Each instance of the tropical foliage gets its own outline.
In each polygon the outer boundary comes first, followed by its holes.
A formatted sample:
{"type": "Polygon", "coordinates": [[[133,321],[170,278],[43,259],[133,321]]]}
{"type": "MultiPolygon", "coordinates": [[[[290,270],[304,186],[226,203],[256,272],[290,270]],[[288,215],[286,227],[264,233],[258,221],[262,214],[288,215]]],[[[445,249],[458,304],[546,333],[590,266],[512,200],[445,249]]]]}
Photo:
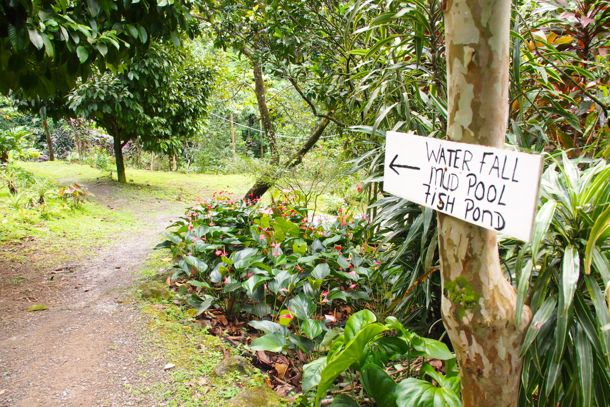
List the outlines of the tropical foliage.
{"type": "Polygon", "coordinates": [[[608,385],[610,379],[609,362],[610,338],[608,333],[609,311],[604,295],[610,281],[610,182],[610,164],[601,160],[579,159],[569,160],[564,153],[563,157],[549,159],[550,164],[542,177],[541,190],[542,205],[538,213],[532,242],[525,246],[513,241],[506,241],[503,246],[506,251],[507,268],[515,278],[518,289],[519,307],[526,303],[532,308],[534,316],[522,346],[525,363],[522,375],[522,405],[566,404],[588,406],[609,404],[608,385]]]}
{"type": "Polygon", "coordinates": [[[64,95],[74,86],[78,78],[87,77],[95,64],[104,69],[106,63],[119,67],[129,53],[149,46],[151,41],[163,37],[170,37],[174,42],[179,43],[179,30],[191,30],[197,26],[192,24],[191,8],[193,3],[189,1],[158,1],[116,2],[111,0],[67,1],[40,2],[25,0],[3,1],[0,5],[0,69],[0,91],[4,93],[11,89],[25,95],[42,96],[64,95]]]}
{"type": "MultiPolygon", "coordinates": [[[[245,334],[246,352],[267,357],[265,352],[292,358],[302,371],[303,403],[340,405],[375,404],[384,406],[459,405],[458,370],[451,349],[442,342],[440,265],[435,212],[383,192],[385,133],[391,129],[444,139],[447,121],[444,4],[441,0],[388,1],[290,0],[141,1],[121,2],[106,0],[36,2],[17,0],[0,3],[0,91],[9,97],[0,99],[0,176],[7,189],[4,199],[25,220],[51,216],[54,205],[76,210],[89,195],[81,184],[56,188],[24,172],[9,160],[42,158],[54,147],[59,157],[83,162],[107,171],[115,163],[119,180],[124,181],[123,150],[130,166],[187,171],[246,172],[258,179],[244,200],[221,193],[194,206],[170,227],[163,245],[171,250],[173,261],[169,285],[176,290],[176,299],[192,318],[223,318],[245,334]],[[42,142],[39,113],[52,118],[46,150],[42,142]],[[68,119],[74,113],[86,119],[68,119]]],[[[547,0],[515,3],[512,20],[509,124],[505,142],[514,149],[546,156],[534,236],[529,244],[500,236],[500,253],[503,269],[518,293],[518,311],[528,306],[534,315],[522,345],[521,405],[610,406],[610,185],[608,117],[610,113],[610,7],[602,0],[547,0]]]]}
{"type": "Polygon", "coordinates": [[[177,263],[173,279],[182,285],[181,290],[189,295],[188,300],[199,315],[213,304],[220,306],[229,317],[257,317],[265,320],[251,322],[252,326],[266,333],[252,343],[252,348],[278,352],[296,347],[309,353],[317,346],[329,329],[326,323],[334,324],[338,321],[334,309],[341,303],[360,308],[371,295],[371,286],[368,282],[375,279],[380,264],[377,260],[379,248],[375,240],[367,238],[365,219],[353,219],[344,213],[326,225],[322,219],[308,219],[306,208],[291,207],[286,201],[277,201],[269,207],[261,207],[251,200],[238,201],[218,193],[215,198],[189,210],[187,217],[175,223],[164,245],[170,248],[177,263]]]}
{"type": "MultiPolygon", "coordinates": [[[[316,387],[314,405],[319,403],[338,376],[351,369],[358,372],[363,390],[375,401],[376,405],[392,407],[422,406],[460,406],[459,389],[460,384],[455,358],[444,343],[431,339],[421,337],[409,331],[395,317],[388,317],[384,324],[379,323],[373,313],[364,309],[354,314],[347,320],[342,334],[336,337],[330,344],[328,354],[304,366],[303,379],[304,392],[316,387]],[[409,360],[418,360],[422,362],[431,359],[445,361],[445,374],[441,373],[430,364],[424,362],[420,365],[418,374],[421,378],[415,377],[409,360]],[[387,367],[392,364],[396,364],[406,360],[408,369],[394,368],[393,377],[388,374],[387,367]],[[402,377],[407,377],[398,383],[394,380],[402,377]]],[[[360,405],[347,395],[340,395],[335,397],[333,404],[352,406],[360,405]]]]}

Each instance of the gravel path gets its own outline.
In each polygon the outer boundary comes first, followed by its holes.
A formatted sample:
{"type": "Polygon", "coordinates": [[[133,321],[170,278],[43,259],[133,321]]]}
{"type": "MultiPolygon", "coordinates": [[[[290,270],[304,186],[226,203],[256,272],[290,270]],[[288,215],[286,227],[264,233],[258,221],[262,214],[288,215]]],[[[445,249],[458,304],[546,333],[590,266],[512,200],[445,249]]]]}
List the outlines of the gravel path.
{"type": "MultiPolygon", "coordinates": [[[[151,399],[151,393],[143,393],[133,390],[152,386],[165,380],[168,374],[163,371],[164,361],[155,359],[148,351],[142,339],[146,329],[146,323],[131,300],[129,292],[141,266],[159,240],[159,236],[169,221],[181,212],[180,206],[157,200],[150,204],[113,199],[112,184],[98,184],[88,186],[100,202],[115,208],[126,207],[145,220],[144,225],[138,232],[119,236],[113,244],[91,254],[89,261],[68,267],[64,270],[43,270],[43,276],[61,275],[62,283],[54,285],[54,289],[38,293],[36,301],[49,306],[47,311],[25,312],[25,303],[18,309],[0,307],[0,406],[100,406],[159,405],[159,401],[151,399]]],[[[14,294],[0,287],[0,298],[14,294]]],[[[10,263],[0,263],[0,267],[12,267],[10,263]]]]}

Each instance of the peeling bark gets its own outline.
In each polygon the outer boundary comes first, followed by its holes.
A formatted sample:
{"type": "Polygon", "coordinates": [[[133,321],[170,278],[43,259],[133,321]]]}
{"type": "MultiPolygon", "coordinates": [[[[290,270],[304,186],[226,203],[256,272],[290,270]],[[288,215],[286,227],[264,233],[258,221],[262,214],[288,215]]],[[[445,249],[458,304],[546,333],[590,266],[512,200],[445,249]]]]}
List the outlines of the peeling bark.
{"type": "MultiPolygon", "coordinates": [[[[524,309],[520,326],[516,324],[516,292],[502,271],[498,251],[496,232],[484,229],[443,214],[438,214],[440,252],[442,271],[442,309],[443,321],[455,350],[461,370],[463,403],[465,407],[517,406],[522,361],[519,354],[524,332],[531,318],[529,307],[524,309]]],[[[510,0],[448,0],[445,7],[448,84],[448,136],[451,140],[474,144],[502,147],[507,126],[508,103],[510,0]]]]}

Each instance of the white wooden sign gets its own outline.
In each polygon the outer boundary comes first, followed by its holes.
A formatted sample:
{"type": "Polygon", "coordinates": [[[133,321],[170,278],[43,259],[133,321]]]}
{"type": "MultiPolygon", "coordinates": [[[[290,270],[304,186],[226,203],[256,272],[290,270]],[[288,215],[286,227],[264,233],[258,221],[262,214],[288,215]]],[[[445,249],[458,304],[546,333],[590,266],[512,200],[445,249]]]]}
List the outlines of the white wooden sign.
{"type": "Polygon", "coordinates": [[[542,156],[501,149],[418,136],[412,133],[387,132],[384,178],[384,190],[390,193],[476,225],[527,241],[531,238],[538,197],[539,184],[542,167],[542,156]]]}

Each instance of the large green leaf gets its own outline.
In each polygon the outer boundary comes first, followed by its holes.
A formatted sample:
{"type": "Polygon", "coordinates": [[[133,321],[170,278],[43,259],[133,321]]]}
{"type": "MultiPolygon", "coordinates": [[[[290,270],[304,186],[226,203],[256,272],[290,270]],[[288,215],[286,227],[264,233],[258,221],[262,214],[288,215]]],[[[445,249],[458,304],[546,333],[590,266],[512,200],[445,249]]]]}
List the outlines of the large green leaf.
{"type": "Polygon", "coordinates": [[[184,260],[189,266],[194,267],[197,271],[201,273],[207,271],[208,267],[207,263],[193,256],[185,256],[184,260]]]}
{"type": "Polygon", "coordinates": [[[545,390],[547,397],[553,389],[561,371],[562,357],[564,353],[566,340],[568,334],[569,312],[572,306],[572,301],[580,273],[580,262],[579,255],[574,246],[570,245],[565,249],[562,265],[560,295],[555,332],[555,344],[551,360],[546,373],[546,383],[545,390]]]}
{"type": "Polygon", "coordinates": [[[330,268],[328,264],[326,263],[321,263],[317,265],[316,265],[313,270],[311,274],[311,276],[317,279],[323,279],[327,277],[330,273],[330,268]]]}
{"type": "Polygon", "coordinates": [[[553,296],[546,298],[543,304],[534,315],[526,332],[521,349],[521,355],[524,355],[529,349],[544,326],[552,318],[557,306],[557,299],[553,296]]]}
{"type": "Polygon", "coordinates": [[[82,63],[86,62],[89,56],[89,53],[86,47],[82,46],[78,46],[76,50],[77,55],[80,62],[82,63]]]}
{"type": "Polygon", "coordinates": [[[303,320],[309,319],[314,314],[316,310],[316,306],[312,299],[302,293],[301,293],[296,296],[290,299],[287,305],[291,312],[293,312],[298,319],[303,320]]]}
{"type": "Polygon", "coordinates": [[[271,280],[271,277],[263,276],[258,274],[254,274],[244,282],[243,281],[242,285],[246,290],[247,294],[251,297],[254,295],[254,291],[263,284],[267,281],[271,280]]]}
{"type": "Polygon", "coordinates": [[[557,204],[557,201],[550,199],[538,210],[535,220],[533,238],[531,244],[532,257],[537,260],[537,255],[541,245],[548,232],[549,227],[553,218],[557,204]]]}
{"type": "Polygon", "coordinates": [[[365,363],[372,362],[381,366],[392,360],[402,357],[407,354],[410,348],[407,343],[403,338],[394,336],[384,336],[369,344],[369,351],[368,351],[365,359],[365,363]]]}
{"type": "Polygon", "coordinates": [[[389,407],[396,407],[396,396],[395,392],[396,384],[392,378],[387,374],[383,368],[375,364],[370,363],[363,366],[361,370],[361,378],[363,386],[368,395],[372,397],[378,406],[389,407]]]}
{"type": "Polygon", "coordinates": [[[288,236],[299,236],[299,226],[296,224],[288,220],[281,217],[276,217],[273,221],[273,227],[275,235],[277,241],[282,241],[288,236]]]}
{"type": "Polygon", "coordinates": [[[234,267],[238,270],[242,270],[248,268],[251,264],[257,260],[256,256],[258,253],[258,249],[254,248],[246,248],[239,251],[235,252],[231,254],[230,258],[233,263],[234,267]]]}
{"type": "Polygon", "coordinates": [[[582,407],[587,407],[592,406],[593,380],[594,373],[593,354],[591,344],[583,328],[577,327],[576,335],[574,339],[576,348],[578,367],[579,372],[578,376],[580,388],[581,404],[582,407]]]}
{"type": "Polygon", "coordinates": [[[312,319],[306,319],[300,325],[303,332],[307,338],[312,339],[316,338],[324,332],[324,324],[320,321],[312,319]]]}
{"type": "Polygon", "coordinates": [[[328,357],[324,356],[304,365],[303,367],[302,388],[304,393],[312,389],[318,385],[320,381],[322,371],[326,365],[328,357]]]}
{"type": "Polygon", "coordinates": [[[278,323],[266,320],[261,320],[257,321],[251,321],[247,324],[258,330],[265,332],[266,334],[275,333],[284,333],[286,332],[285,328],[278,323]]]}
{"type": "Polygon", "coordinates": [[[409,378],[400,382],[396,387],[396,403],[398,407],[461,407],[461,402],[458,396],[452,391],[446,388],[437,387],[426,381],[414,378],[409,378]]]}
{"type": "Polygon", "coordinates": [[[599,216],[596,220],[592,228],[586,245],[584,263],[584,270],[585,274],[590,274],[591,270],[591,265],[593,257],[593,250],[598,241],[606,234],[610,231],[610,204],[606,208],[599,216]]]}
{"type": "Polygon", "coordinates": [[[321,379],[316,394],[315,403],[317,404],[326,393],[336,378],[338,376],[354,364],[362,360],[365,349],[369,342],[376,338],[380,334],[388,329],[388,328],[378,323],[371,323],[358,330],[350,341],[346,343],[343,349],[333,354],[328,360],[326,365],[321,374],[321,379]]]}
{"type": "Polygon", "coordinates": [[[275,333],[271,333],[255,339],[251,342],[250,348],[254,350],[260,350],[274,352],[281,352],[286,345],[286,341],[285,337],[279,334],[275,333]]]}
{"type": "Polygon", "coordinates": [[[365,309],[355,313],[349,317],[346,323],[344,333],[346,343],[354,338],[360,330],[362,330],[364,327],[377,321],[376,316],[369,310],[365,309]]]}
{"type": "Polygon", "coordinates": [[[418,356],[423,356],[427,358],[439,359],[442,360],[447,360],[455,358],[455,355],[448,349],[447,345],[440,341],[415,335],[411,338],[411,344],[414,350],[415,350],[414,354],[418,356]]]}

